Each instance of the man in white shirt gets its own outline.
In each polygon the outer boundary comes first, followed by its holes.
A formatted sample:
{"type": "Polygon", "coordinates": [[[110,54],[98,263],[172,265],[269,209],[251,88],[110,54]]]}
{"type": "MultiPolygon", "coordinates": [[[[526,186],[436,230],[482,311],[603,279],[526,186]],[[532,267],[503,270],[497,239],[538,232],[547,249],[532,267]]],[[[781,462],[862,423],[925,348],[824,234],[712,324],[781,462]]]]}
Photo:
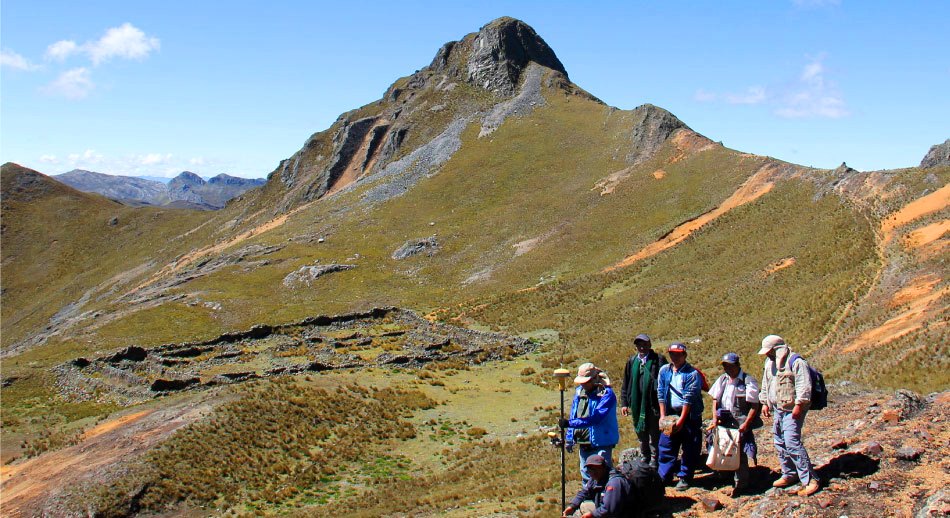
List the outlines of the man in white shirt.
{"type": "Polygon", "coordinates": [[[752,430],[762,426],[759,414],[761,406],[759,398],[759,382],[752,376],[744,372],[741,368],[739,356],[732,352],[724,355],[721,362],[724,372],[710,388],[709,393],[713,400],[713,418],[709,430],[714,430],[717,426],[721,426],[738,430],[740,439],[740,465],[734,476],[735,484],[732,496],[737,496],[747,488],[749,468],[748,457],[751,456],[757,465],[757,448],[752,430]]]}

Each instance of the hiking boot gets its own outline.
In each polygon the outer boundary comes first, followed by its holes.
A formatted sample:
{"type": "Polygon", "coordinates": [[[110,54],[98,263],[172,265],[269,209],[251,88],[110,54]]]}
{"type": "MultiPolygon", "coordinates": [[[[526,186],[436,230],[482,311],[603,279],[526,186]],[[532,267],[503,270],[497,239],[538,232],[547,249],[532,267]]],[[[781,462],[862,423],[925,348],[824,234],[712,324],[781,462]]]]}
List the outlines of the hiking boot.
{"type": "Polygon", "coordinates": [[[809,496],[815,493],[819,490],[820,486],[819,482],[816,478],[812,478],[809,483],[797,492],[798,496],[809,496]]]}
{"type": "Polygon", "coordinates": [[[735,498],[742,495],[746,491],[746,487],[733,487],[730,494],[729,496],[732,498],[735,498]]]}
{"type": "Polygon", "coordinates": [[[686,480],[680,479],[675,486],[675,490],[680,492],[685,491],[689,488],[689,484],[686,480]]]}
{"type": "Polygon", "coordinates": [[[798,479],[795,477],[787,477],[783,476],[777,480],[773,483],[773,487],[778,488],[784,488],[796,483],[798,479]]]}

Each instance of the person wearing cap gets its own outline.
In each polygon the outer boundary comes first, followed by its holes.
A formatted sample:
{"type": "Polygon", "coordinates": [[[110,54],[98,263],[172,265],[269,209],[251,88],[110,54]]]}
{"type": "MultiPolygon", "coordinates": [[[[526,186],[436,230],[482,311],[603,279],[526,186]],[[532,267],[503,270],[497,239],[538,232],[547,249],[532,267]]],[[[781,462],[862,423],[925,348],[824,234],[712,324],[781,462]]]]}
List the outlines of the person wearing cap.
{"type": "Polygon", "coordinates": [[[805,360],[792,352],[782,337],[775,335],[768,335],[762,341],[759,354],[766,356],[761,390],[766,396],[762,410],[763,416],[768,417],[773,414],[773,441],[780,460],[782,475],[772,486],[780,488],[788,487],[797,481],[801,482],[802,488],[797,492],[801,496],[810,496],[819,490],[820,484],[815,474],[801,436],[805,419],[811,400],[811,379],[808,366],[805,360]],[[797,357],[795,361],[790,361],[793,355],[797,357]]]}
{"type": "Polygon", "coordinates": [[[760,411],[759,388],[757,380],[742,370],[738,354],[731,352],[723,356],[721,363],[724,372],[710,388],[709,393],[713,400],[713,413],[712,422],[708,430],[712,431],[718,426],[739,430],[740,461],[739,468],[734,475],[735,484],[732,495],[737,496],[748,487],[749,461],[750,456],[756,461],[757,447],[752,429],[762,426],[758,416],[760,411]]]}
{"type": "Polygon", "coordinates": [[[633,340],[637,353],[629,358],[625,368],[621,394],[621,415],[631,416],[634,428],[640,443],[641,458],[655,468],[658,464],[658,445],[660,436],[659,423],[659,407],[657,391],[659,369],[668,362],[653,350],[650,336],[641,333],[633,340]]]}
{"type": "Polygon", "coordinates": [[[619,432],[616,414],[617,400],[608,377],[592,363],[586,363],[579,367],[578,374],[574,381],[578,385],[572,403],[570,419],[562,419],[559,423],[560,427],[567,429],[564,446],[570,451],[576,443],[578,447],[580,469],[583,480],[588,481],[589,475],[586,463],[589,456],[600,454],[607,461],[608,469],[612,467],[612,450],[619,441],[619,432]]]}
{"type": "Polygon", "coordinates": [[[635,493],[629,480],[619,472],[610,468],[605,458],[596,454],[591,456],[586,460],[585,465],[590,474],[590,479],[585,482],[582,488],[563,511],[562,517],[572,516],[576,511],[581,510],[580,518],[623,517],[640,516],[635,504],[635,493]]]}
{"type": "Polygon", "coordinates": [[[658,377],[658,396],[660,417],[661,421],[668,415],[678,417],[669,434],[664,431],[659,441],[658,473],[665,483],[672,484],[673,472],[677,471],[678,482],[674,488],[679,491],[684,491],[689,488],[695,469],[699,464],[702,438],[702,417],[703,407],[701,374],[686,361],[687,354],[686,346],[679,342],[673,342],[668,349],[670,363],[660,369],[658,377]],[[682,456],[677,470],[677,458],[682,448],[682,456]]]}

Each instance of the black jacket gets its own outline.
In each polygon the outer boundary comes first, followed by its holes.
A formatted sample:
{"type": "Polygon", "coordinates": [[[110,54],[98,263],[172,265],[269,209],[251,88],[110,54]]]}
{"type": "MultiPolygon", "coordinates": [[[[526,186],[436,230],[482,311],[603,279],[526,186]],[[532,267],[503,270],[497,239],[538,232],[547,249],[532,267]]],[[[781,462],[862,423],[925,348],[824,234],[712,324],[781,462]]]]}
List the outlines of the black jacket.
{"type": "MultiPolygon", "coordinates": [[[[649,374],[649,388],[650,392],[649,397],[651,404],[653,415],[659,415],[659,405],[657,391],[659,369],[668,362],[664,357],[651,350],[646,359],[654,359],[653,368],[649,374]]],[[[621,407],[631,407],[633,389],[632,385],[635,369],[639,369],[639,361],[636,354],[629,358],[624,371],[624,375],[621,393],[621,407]]],[[[646,381],[641,378],[641,383],[646,381]]]]}
{"type": "Polygon", "coordinates": [[[606,483],[591,478],[582,488],[570,503],[574,509],[578,509],[583,501],[590,500],[594,502],[596,508],[593,512],[594,518],[621,518],[638,516],[636,508],[635,496],[630,483],[618,470],[612,470],[608,475],[606,483]]]}

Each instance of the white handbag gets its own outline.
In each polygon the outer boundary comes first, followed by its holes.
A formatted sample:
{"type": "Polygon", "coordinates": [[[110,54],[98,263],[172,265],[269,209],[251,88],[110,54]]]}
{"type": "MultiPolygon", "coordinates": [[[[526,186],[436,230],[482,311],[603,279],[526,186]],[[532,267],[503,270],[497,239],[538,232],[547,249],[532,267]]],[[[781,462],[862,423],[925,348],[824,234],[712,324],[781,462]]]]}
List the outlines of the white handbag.
{"type": "Polygon", "coordinates": [[[706,465],[711,469],[717,471],[735,471],[739,469],[740,463],[740,434],[738,430],[721,426],[717,426],[714,433],[713,442],[712,446],[709,450],[706,465]]]}

